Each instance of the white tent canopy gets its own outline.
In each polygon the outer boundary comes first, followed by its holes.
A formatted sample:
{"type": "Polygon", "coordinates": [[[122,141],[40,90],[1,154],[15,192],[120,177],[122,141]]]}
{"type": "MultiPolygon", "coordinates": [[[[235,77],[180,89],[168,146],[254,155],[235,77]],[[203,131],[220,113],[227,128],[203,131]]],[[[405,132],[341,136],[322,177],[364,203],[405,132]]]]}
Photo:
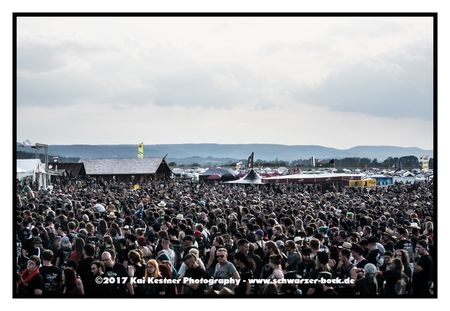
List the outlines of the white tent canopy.
{"type": "Polygon", "coordinates": [[[30,176],[33,182],[37,181],[39,186],[46,188],[47,185],[46,180],[46,175],[45,164],[41,163],[40,159],[17,159],[16,162],[16,179],[22,180],[30,176]]]}

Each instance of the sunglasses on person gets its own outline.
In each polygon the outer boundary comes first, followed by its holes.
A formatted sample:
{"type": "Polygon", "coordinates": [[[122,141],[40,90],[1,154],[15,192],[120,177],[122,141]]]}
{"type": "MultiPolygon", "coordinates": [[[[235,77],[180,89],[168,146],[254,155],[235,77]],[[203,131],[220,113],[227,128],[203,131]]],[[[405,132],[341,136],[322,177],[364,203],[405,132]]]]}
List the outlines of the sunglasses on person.
{"type": "Polygon", "coordinates": [[[226,256],[224,255],[216,255],[216,258],[223,258],[226,256]]]}

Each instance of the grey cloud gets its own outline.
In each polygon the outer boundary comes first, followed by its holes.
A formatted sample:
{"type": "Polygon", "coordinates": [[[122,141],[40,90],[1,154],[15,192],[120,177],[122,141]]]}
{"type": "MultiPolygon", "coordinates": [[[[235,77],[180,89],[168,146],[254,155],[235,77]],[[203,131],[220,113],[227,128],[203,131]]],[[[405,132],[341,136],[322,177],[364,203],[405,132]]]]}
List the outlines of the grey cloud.
{"type": "Polygon", "coordinates": [[[83,100],[90,99],[95,99],[99,94],[99,87],[98,83],[88,76],[82,75],[75,73],[70,74],[59,71],[53,74],[39,75],[18,75],[17,92],[17,106],[57,106],[71,104],[76,104],[83,100]]]}
{"type": "Polygon", "coordinates": [[[401,32],[405,26],[403,25],[402,20],[397,17],[387,18],[389,17],[374,17],[370,18],[366,17],[346,17],[342,18],[335,18],[341,22],[335,24],[329,28],[330,34],[334,37],[356,38],[365,37],[370,38],[385,37],[386,35],[390,35],[401,32]]]}
{"type": "Polygon", "coordinates": [[[318,40],[306,40],[300,39],[296,42],[282,42],[282,41],[270,43],[263,46],[258,50],[258,54],[262,56],[272,56],[276,54],[284,52],[293,53],[301,53],[301,55],[310,55],[312,54],[316,56],[323,54],[325,54],[330,51],[332,47],[330,43],[318,40]]]}
{"type": "Polygon", "coordinates": [[[56,106],[77,104],[83,101],[94,103],[107,94],[114,87],[108,87],[107,79],[102,79],[98,72],[89,67],[95,58],[101,58],[103,54],[118,52],[117,48],[109,46],[89,45],[85,43],[78,43],[67,40],[60,41],[47,38],[40,38],[36,39],[28,39],[18,42],[17,53],[17,106],[47,106],[52,107],[56,106]],[[85,64],[87,69],[81,70],[74,69],[71,63],[75,61],[85,64]]]}
{"type": "Polygon", "coordinates": [[[275,105],[270,99],[261,94],[261,90],[265,82],[249,73],[244,70],[235,69],[231,71],[223,68],[206,70],[190,68],[189,70],[177,72],[170,75],[160,76],[156,76],[149,74],[144,74],[139,77],[141,86],[136,88],[132,88],[120,90],[103,99],[105,102],[120,103],[121,108],[125,105],[133,105],[152,104],[164,106],[202,107],[217,108],[225,109],[240,105],[253,105],[263,109],[275,105]],[[234,85],[227,85],[218,81],[221,76],[231,77],[235,82],[234,85]]]}
{"type": "Polygon", "coordinates": [[[136,45],[131,49],[108,48],[89,46],[68,41],[56,43],[30,41],[19,46],[20,56],[18,75],[18,106],[36,105],[41,106],[52,106],[84,104],[90,103],[105,105],[114,108],[123,109],[129,106],[135,106],[153,104],[164,106],[171,106],[229,108],[238,105],[254,105],[262,108],[273,106],[272,99],[261,91],[272,88],[266,80],[235,64],[226,64],[218,66],[207,66],[192,59],[182,51],[159,46],[147,47],[136,45]],[[79,61],[87,66],[81,70],[65,65],[74,61],[79,61]]]}
{"type": "Polygon", "coordinates": [[[78,55],[85,57],[95,54],[103,53],[113,51],[114,47],[99,46],[83,44],[67,40],[62,41],[45,38],[39,38],[35,39],[25,39],[17,43],[17,70],[22,71],[38,73],[42,73],[55,70],[60,69],[67,65],[67,61],[78,55]]]}
{"type": "Polygon", "coordinates": [[[60,46],[53,46],[46,44],[41,44],[32,41],[28,41],[18,45],[17,50],[17,70],[21,70],[38,72],[42,72],[54,70],[60,68],[64,66],[64,62],[60,55],[62,50],[60,46]]]}
{"type": "Polygon", "coordinates": [[[370,61],[355,63],[334,71],[315,89],[293,91],[295,99],[323,106],[331,110],[359,112],[370,115],[396,118],[407,117],[412,117],[431,120],[433,113],[433,104],[432,49],[428,44],[411,47],[407,52],[381,57],[382,61],[370,61]]]}

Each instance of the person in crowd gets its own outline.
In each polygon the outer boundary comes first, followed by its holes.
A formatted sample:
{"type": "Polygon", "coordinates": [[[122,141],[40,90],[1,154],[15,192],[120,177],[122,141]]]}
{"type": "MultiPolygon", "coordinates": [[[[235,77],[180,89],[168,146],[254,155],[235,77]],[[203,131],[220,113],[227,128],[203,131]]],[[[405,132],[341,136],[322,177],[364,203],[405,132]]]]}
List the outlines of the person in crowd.
{"type": "Polygon", "coordinates": [[[77,263],[83,259],[84,257],[84,251],[85,243],[83,239],[81,238],[75,238],[75,243],[73,247],[73,251],[71,253],[68,259],[77,263]]]}
{"type": "Polygon", "coordinates": [[[39,267],[41,263],[40,257],[33,255],[35,256],[31,256],[27,262],[27,267],[20,274],[20,281],[21,285],[25,289],[21,292],[27,296],[39,296],[43,295],[44,285],[43,277],[40,273],[39,267]]]}
{"type": "Polygon", "coordinates": [[[126,281],[126,283],[122,282],[116,282],[113,284],[105,284],[105,288],[107,288],[109,294],[113,296],[119,296],[134,295],[134,289],[128,277],[128,274],[125,268],[122,264],[115,262],[115,258],[116,254],[113,249],[105,250],[101,255],[101,259],[105,266],[104,276],[108,278],[120,279],[121,281],[123,277],[126,281]]]}
{"type": "Polygon", "coordinates": [[[261,274],[262,278],[266,278],[270,276],[273,272],[273,267],[270,263],[270,257],[273,256],[280,258],[280,266],[282,261],[283,257],[276,243],[272,241],[268,241],[265,243],[264,254],[264,261],[265,265],[261,274]]]}
{"type": "MultiPolygon", "coordinates": [[[[139,249],[135,250],[131,250],[128,255],[128,262],[127,271],[129,276],[131,277],[135,277],[138,279],[143,279],[145,275],[145,262],[139,249]]],[[[142,295],[142,287],[137,285],[138,284],[132,284],[134,289],[135,295],[139,295],[138,296],[142,295]]]]}
{"type": "Polygon", "coordinates": [[[83,284],[81,280],[74,269],[70,267],[64,269],[63,274],[63,279],[62,277],[63,283],[62,294],[65,296],[83,296],[84,294],[84,289],[83,284]]]}
{"type": "Polygon", "coordinates": [[[174,250],[170,248],[170,238],[167,236],[166,236],[162,238],[161,242],[162,250],[157,254],[159,255],[163,253],[164,254],[168,257],[172,265],[172,266],[176,266],[177,262],[176,261],[176,255],[174,250]]]}
{"type": "Polygon", "coordinates": [[[223,237],[219,235],[216,235],[212,243],[212,246],[210,250],[210,255],[207,264],[206,268],[208,273],[212,276],[214,275],[215,268],[217,264],[217,260],[216,253],[219,248],[225,248],[223,237]]]}
{"type": "Polygon", "coordinates": [[[158,262],[154,259],[150,259],[146,265],[145,275],[144,273],[145,284],[137,286],[143,286],[142,292],[142,295],[148,297],[163,296],[166,294],[165,287],[162,283],[158,281],[162,280],[162,275],[160,271],[158,262]],[[157,280],[158,282],[153,282],[153,280],[157,280]]]}
{"type": "MultiPolygon", "coordinates": [[[[132,189],[126,182],[91,176],[60,177],[59,183],[53,184],[52,192],[37,188],[31,182],[32,199],[22,190],[24,185],[18,184],[16,194],[15,219],[18,230],[16,240],[16,293],[35,295],[47,290],[39,280],[51,266],[43,259],[46,247],[53,251],[52,265],[63,269],[72,267],[77,271],[87,296],[105,297],[131,295],[139,288],[126,283],[121,285],[95,284],[92,267],[106,275],[128,277],[134,270],[146,273],[138,263],[155,258],[158,265],[169,264],[168,269],[160,268],[161,277],[176,277],[182,265],[186,274],[189,270],[182,259],[189,254],[193,255],[201,270],[203,262],[209,276],[215,276],[215,270],[225,275],[246,271],[242,261],[234,262],[228,255],[246,254],[254,264],[253,277],[269,278],[277,268],[270,263],[273,255],[281,256],[281,269],[284,276],[297,273],[301,278],[315,278],[329,266],[332,277],[357,279],[356,285],[331,287],[342,296],[352,296],[373,291],[373,267],[365,269],[368,262],[376,266],[378,293],[394,292],[420,297],[434,295],[436,248],[434,229],[434,181],[430,180],[407,184],[400,183],[368,190],[352,188],[323,190],[322,185],[288,184],[265,184],[243,188],[236,185],[199,183],[177,179],[140,181],[140,190],[132,189]],[[408,281],[404,289],[401,281],[394,284],[397,264],[392,263],[399,258],[408,281]],[[40,267],[28,267],[30,257],[36,255],[44,264],[40,267]],[[218,256],[221,248],[226,249],[227,261],[218,256]],[[101,260],[104,264],[104,269],[91,263],[101,260]],[[140,255],[129,255],[137,247],[140,255]],[[320,268],[316,269],[316,261],[323,262],[320,268]],[[195,248],[199,250],[198,254],[190,251],[195,248]],[[130,266],[129,272],[121,263],[130,266]],[[359,287],[366,281],[366,289],[359,287]],[[290,241],[296,243],[297,251],[290,241]],[[104,251],[114,255],[110,257],[104,251]]],[[[293,288],[276,288],[276,293],[297,292],[293,288]]],[[[301,291],[305,296],[311,286],[299,285],[301,291]]],[[[232,292],[240,292],[241,288],[232,288],[232,292]]],[[[166,288],[148,290],[154,293],[166,288]]],[[[317,288],[319,295],[324,288],[317,288]]],[[[187,293],[190,288],[183,285],[187,293]]]]}
{"type": "Polygon", "coordinates": [[[72,253],[72,245],[68,236],[64,236],[61,240],[61,249],[59,253],[59,256],[56,261],[55,265],[60,268],[64,268],[67,267],[67,264],[72,253]]]}
{"type": "Polygon", "coordinates": [[[81,279],[84,287],[84,292],[86,296],[91,296],[92,290],[95,285],[95,281],[92,276],[91,269],[91,265],[94,260],[95,252],[95,246],[90,243],[84,245],[83,255],[83,259],[78,261],[77,269],[77,273],[81,279]]]}
{"type": "MultiPolygon", "coordinates": [[[[340,270],[339,274],[341,279],[348,279],[356,281],[357,277],[358,270],[354,264],[350,260],[351,252],[349,249],[341,248],[340,259],[339,266],[340,264],[340,270]]],[[[354,284],[342,284],[338,286],[337,290],[340,296],[350,297],[350,296],[354,295],[354,284]]]]}
{"type": "MultiPolygon", "coordinates": [[[[192,254],[196,259],[196,261],[198,265],[201,269],[206,271],[205,265],[200,257],[199,251],[195,247],[191,247],[193,248],[189,249],[188,254],[192,254]]],[[[183,261],[177,274],[178,274],[178,278],[182,278],[184,275],[187,269],[187,267],[184,261],[183,261]]]]}
{"type": "Polygon", "coordinates": [[[92,279],[96,280],[89,293],[89,296],[96,297],[106,296],[105,294],[103,281],[105,268],[105,264],[101,261],[96,260],[91,263],[90,269],[92,277],[92,279]]]}
{"type": "Polygon", "coordinates": [[[357,244],[353,244],[351,248],[351,253],[354,259],[353,263],[358,269],[363,270],[363,269],[368,262],[364,257],[363,254],[363,250],[361,246],[357,244]]]}
{"type": "Polygon", "coordinates": [[[140,249],[143,255],[143,259],[144,261],[148,261],[152,256],[152,252],[149,246],[148,245],[146,238],[142,236],[141,236],[137,238],[137,243],[138,249],[140,249]]]}
{"type": "Polygon", "coordinates": [[[248,281],[253,278],[253,263],[247,255],[242,252],[237,252],[234,257],[234,263],[238,271],[241,281],[234,291],[237,296],[247,296],[255,294],[255,286],[248,281]]]}
{"type": "MultiPolygon", "coordinates": [[[[219,248],[216,252],[216,257],[218,262],[216,265],[213,277],[216,279],[229,279],[231,278],[237,280],[241,278],[236,268],[233,263],[229,262],[227,259],[228,253],[227,249],[223,248],[219,248]]],[[[213,290],[221,290],[225,285],[220,283],[216,283],[213,290]]],[[[231,283],[225,287],[227,287],[233,291],[236,285],[235,283],[231,283]]]]}
{"type": "Polygon", "coordinates": [[[394,258],[398,258],[402,261],[404,272],[408,278],[408,281],[406,286],[406,290],[405,294],[407,294],[411,295],[412,293],[411,283],[412,279],[412,271],[410,265],[409,257],[408,252],[406,249],[397,249],[394,254],[394,258]]]}
{"type": "Polygon", "coordinates": [[[428,251],[428,244],[426,240],[419,240],[416,245],[416,256],[414,260],[413,286],[413,296],[430,296],[430,289],[432,286],[433,260],[428,251]]]}
{"type": "Polygon", "coordinates": [[[248,254],[249,258],[253,261],[254,267],[253,273],[256,278],[260,277],[263,266],[263,262],[261,258],[258,254],[255,253],[255,243],[249,243],[249,250],[248,254]]]}
{"type": "Polygon", "coordinates": [[[205,269],[202,269],[198,263],[197,258],[194,254],[189,253],[183,258],[183,262],[186,267],[186,271],[183,276],[182,281],[183,279],[181,293],[182,295],[197,296],[204,296],[206,293],[207,287],[206,289],[206,284],[202,283],[197,283],[188,280],[192,280],[208,279],[211,277],[206,273],[205,269]]]}
{"type": "Polygon", "coordinates": [[[287,251],[287,259],[285,267],[286,271],[293,271],[297,272],[299,267],[299,263],[301,262],[301,255],[297,248],[297,247],[294,241],[290,240],[289,239],[286,243],[287,251]]]}
{"type": "Polygon", "coordinates": [[[62,281],[62,272],[60,268],[53,266],[52,262],[54,255],[53,253],[49,248],[42,253],[43,260],[42,265],[39,269],[41,275],[43,280],[43,296],[56,296],[61,293],[62,281]]]}
{"type": "Polygon", "coordinates": [[[364,272],[364,276],[356,281],[355,290],[356,294],[360,296],[367,297],[373,297],[378,295],[379,288],[377,278],[377,268],[373,263],[368,263],[363,267],[364,272]]]}
{"type": "Polygon", "coordinates": [[[406,283],[404,280],[406,276],[403,272],[403,265],[401,259],[397,258],[393,258],[390,262],[385,272],[379,272],[383,277],[385,281],[384,282],[383,296],[391,297],[392,296],[398,296],[403,295],[404,290],[406,287],[406,283]]]}

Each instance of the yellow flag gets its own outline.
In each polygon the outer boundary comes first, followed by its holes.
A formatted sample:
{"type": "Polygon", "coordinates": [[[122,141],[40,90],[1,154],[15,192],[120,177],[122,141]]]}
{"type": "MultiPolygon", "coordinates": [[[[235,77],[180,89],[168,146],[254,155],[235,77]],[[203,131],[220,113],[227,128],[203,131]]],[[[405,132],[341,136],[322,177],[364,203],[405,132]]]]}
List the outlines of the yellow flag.
{"type": "Polygon", "coordinates": [[[144,156],[144,145],[145,144],[141,143],[139,144],[138,145],[138,153],[137,155],[139,159],[142,159],[144,156]]]}

